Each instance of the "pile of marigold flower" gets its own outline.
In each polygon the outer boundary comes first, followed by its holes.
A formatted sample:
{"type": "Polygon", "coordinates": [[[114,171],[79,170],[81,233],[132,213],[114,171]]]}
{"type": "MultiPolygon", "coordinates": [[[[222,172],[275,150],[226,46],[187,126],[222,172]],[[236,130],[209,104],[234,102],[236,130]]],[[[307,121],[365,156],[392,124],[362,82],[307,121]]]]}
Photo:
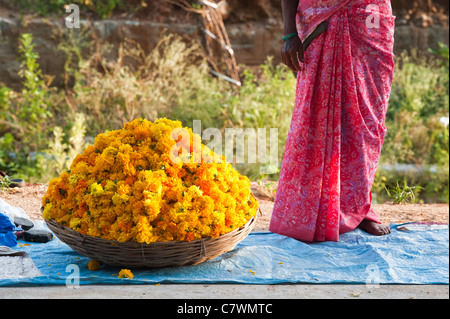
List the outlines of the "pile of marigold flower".
{"type": "Polygon", "coordinates": [[[248,178],[239,174],[223,157],[216,154],[203,145],[200,137],[187,128],[182,128],[181,122],[162,118],[154,122],[138,119],[126,124],[123,129],[104,133],[97,136],[93,145],[88,146],[83,153],[76,156],[69,170],[51,181],[42,204],[44,208],[43,217],[48,220],[53,219],[57,222],[82,234],[121,242],[132,241],[143,243],[174,241],[188,241],[210,237],[218,237],[244,225],[257,213],[258,203],[250,191],[250,182],[248,178]],[[173,137],[172,130],[182,130],[189,133],[187,140],[181,135],[173,137]]]}

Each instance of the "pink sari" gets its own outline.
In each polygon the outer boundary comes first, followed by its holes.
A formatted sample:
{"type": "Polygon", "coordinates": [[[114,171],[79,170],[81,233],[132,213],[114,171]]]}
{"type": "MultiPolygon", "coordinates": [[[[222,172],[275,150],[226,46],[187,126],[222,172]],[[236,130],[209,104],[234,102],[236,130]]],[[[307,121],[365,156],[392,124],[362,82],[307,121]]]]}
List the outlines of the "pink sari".
{"type": "Polygon", "coordinates": [[[379,217],[372,207],[371,189],[375,176],[386,131],[385,118],[391,87],[394,67],[393,56],[393,41],[394,21],[389,0],[300,0],[297,19],[300,37],[304,40],[319,24],[327,19],[328,29],[314,40],[305,52],[302,70],[298,75],[296,100],[285,150],[273,213],[269,231],[305,241],[338,241],[340,234],[353,230],[365,219],[380,223],[379,217]]]}

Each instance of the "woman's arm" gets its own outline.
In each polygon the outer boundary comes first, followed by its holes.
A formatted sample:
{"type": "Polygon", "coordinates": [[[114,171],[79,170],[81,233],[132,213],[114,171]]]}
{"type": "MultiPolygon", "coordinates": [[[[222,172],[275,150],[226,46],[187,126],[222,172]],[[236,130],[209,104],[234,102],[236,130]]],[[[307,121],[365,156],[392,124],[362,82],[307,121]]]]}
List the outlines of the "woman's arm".
{"type": "MultiPolygon", "coordinates": [[[[300,59],[301,62],[303,62],[303,48],[302,43],[299,37],[296,36],[288,40],[284,41],[281,52],[282,62],[287,65],[292,71],[297,72],[302,71],[298,61],[300,59]]],[[[286,35],[297,32],[296,25],[296,17],[298,5],[300,0],[282,0],[282,5],[284,24],[284,34],[286,35]]]]}
{"type": "Polygon", "coordinates": [[[282,0],[282,9],[284,24],[284,33],[285,35],[297,32],[296,23],[296,17],[297,9],[299,4],[299,0],[282,0]]]}

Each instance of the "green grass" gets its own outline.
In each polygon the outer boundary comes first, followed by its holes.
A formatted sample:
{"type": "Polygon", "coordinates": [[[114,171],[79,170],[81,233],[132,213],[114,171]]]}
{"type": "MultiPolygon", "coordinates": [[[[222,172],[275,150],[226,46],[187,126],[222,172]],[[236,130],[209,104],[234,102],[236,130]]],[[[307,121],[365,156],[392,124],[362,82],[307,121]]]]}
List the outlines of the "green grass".
{"type": "Polygon", "coordinates": [[[419,190],[423,188],[419,186],[411,186],[413,187],[408,186],[406,180],[405,180],[402,186],[397,182],[396,186],[392,188],[385,187],[385,189],[389,197],[394,203],[395,204],[404,204],[410,202],[414,203],[416,201],[416,197],[415,190],[419,190]]]}

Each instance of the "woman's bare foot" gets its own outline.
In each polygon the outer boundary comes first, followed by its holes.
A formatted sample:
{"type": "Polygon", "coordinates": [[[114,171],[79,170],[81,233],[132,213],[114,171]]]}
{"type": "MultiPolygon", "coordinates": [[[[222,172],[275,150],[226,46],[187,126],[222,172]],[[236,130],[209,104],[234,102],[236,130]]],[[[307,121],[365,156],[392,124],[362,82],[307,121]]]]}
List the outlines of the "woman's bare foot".
{"type": "Polygon", "coordinates": [[[376,223],[376,222],[365,219],[359,224],[361,225],[357,226],[364,231],[370,234],[378,236],[386,235],[390,233],[391,232],[389,227],[385,225],[376,223]]]}

